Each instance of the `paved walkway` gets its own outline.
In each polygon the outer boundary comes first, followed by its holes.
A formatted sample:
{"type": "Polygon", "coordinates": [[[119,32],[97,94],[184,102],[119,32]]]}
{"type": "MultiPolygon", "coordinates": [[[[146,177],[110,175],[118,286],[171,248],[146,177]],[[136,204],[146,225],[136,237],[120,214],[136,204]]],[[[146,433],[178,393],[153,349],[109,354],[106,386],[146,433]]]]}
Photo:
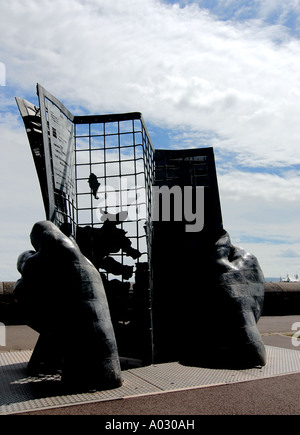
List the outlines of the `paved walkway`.
{"type": "MultiPolygon", "coordinates": [[[[44,397],[37,407],[31,400],[31,411],[26,401],[22,411],[22,399],[17,400],[15,395],[11,400],[16,404],[15,412],[8,399],[7,413],[5,409],[5,402],[2,408],[7,414],[17,413],[51,415],[89,415],[93,414],[110,416],[153,415],[177,416],[182,415],[231,415],[238,414],[261,415],[300,414],[299,396],[300,380],[300,348],[293,345],[291,336],[296,332],[292,329],[295,322],[300,322],[300,316],[282,316],[280,317],[262,317],[258,325],[269,354],[269,364],[259,372],[258,369],[240,371],[216,371],[208,369],[187,370],[176,363],[169,365],[161,365],[135,369],[124,372],[126,393],[125,395],[120,388],[113,399],[109,394],[103,399],[103,392],[95,395],[73,398],[73,403],[67,398],[61,397],[56,405],[44,397]]],[[[12,394],[13,390],[19,393],[28,385],[28,379],[24,378],[24,364],[36,342],[37,334],[26,326],[9,326],[7,330],[7,347],[0,347],[2,359],[19,355],[20,360],[15,366],[20,372],[0,391],[12,394]]],[[[41,401],[39,383],[35,381],[35,395],[41,401]]],[[[14,365],[8,364],[4,368],[10,369],[14,365]]]]}

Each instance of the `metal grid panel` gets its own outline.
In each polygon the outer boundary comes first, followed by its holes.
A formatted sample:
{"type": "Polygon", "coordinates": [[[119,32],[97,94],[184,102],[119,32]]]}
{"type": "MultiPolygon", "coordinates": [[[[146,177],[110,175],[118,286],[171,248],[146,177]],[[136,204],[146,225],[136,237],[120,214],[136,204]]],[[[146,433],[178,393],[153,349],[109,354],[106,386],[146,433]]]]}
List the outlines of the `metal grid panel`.
{"type": "Polygon", "coordinates": [[[41,186],[47,219],[56,224],[65,234],[74,236],[84,254],[92,261],[102,274],[109,301],[119,348],[127,356],[137,359],[152,359],[152,330],[151,321],[152,297],[150,269],[151,247],[151,203],[153,179],[153,146],[141,113],[137,112],[122,114],[83,116],[74,116],[59,100],[38,84],[37,89],[39,99],[40,109],[20,98],[17,102],[26,127],[41,186]],[[117,214],[119,212],[128,212],[128,217],[121,222],[113,234],[105,235],[107,240],[99,242],[98,236],[103,225],[103,213],[117,214]],[[95,189],[91,182],[92,173],[100,188],[95,189]],[[102,242],[104,247],[100,254],[94,253],[102,242]],[[118,241],[109,246],[109,241],[118,241]],[[125,328],[129,322],[131,328],[125,328]],[[82,236],[77,237],[81,231],[82,236]]]}
{"type": "MultiPolygon", "coordinates": [[[[126,237],[130,240],[131,248],[140,252],[140,257],[130,256],[125,248],[115,252],[110,252],[109,257],[123,267],[132,270],[132,276],[116,275],[99,266],[108,295],[117,342],[120,354],[144,361],[145,364],[152,362],[153,355],[152,330],[152,290],[151,277],[149,273],[151,257],[151,210],[152,190],[154,170],[153,156],[154,150],[145,123],[140,113],[74,117],[74,123],[76,202],[76,221],[78,226],[96,230],[102,228],[107,213],[115,216],[119,213],[127,213],[127,217],[118,224],[118,228],[126,232],[126,237]]],[[[93,248],[87,256],[94,263],[93,248]]]]}
{"type": "Polygon", "coordinates": [[[207,156],[181,156],[177,157],[173,156],[167,160],[167,156],[158,151],[155,168],[155,173],[156,177],[155,180],[157,185],[169,185],[171,186],[184,184],[190,186],[208,186],[209,182],[207,156]]]}
{"type": "MultiPolygon", "coordinates": [[[[77,195],[76,208],[76,220],[79,226],[98,227],[102,225],[103,211],[114,214],[124,211],[128,211],[128,218],[121,224],[121,228],[125,230],[132,243],[132,247],[139,250],[142,254],[137,262],[149,262],[149,248],[145,225],[150,221],[151,207],[151,188],[153,181],[153,147],[141,114],[135,113],[126,115],[75,117],[75,148],[76,188],[77,195]],[[91,173],[95,175],[99,184],[98,192],[93,192],[88,184],[91,173]]],[[[120,253],[117,260],[123,264],[134,265],[132,260],[120,253]]]]}
{"type": "MultiPolygon", "coordinates": [[[[143,254],[136,262],[148,262],[150,246],[151,194],[154,170],[153,155],[154,151],[149,134],[141,113],[137,112],[122,114],[83,116],[75,116],[56,98],[40,85],[37,85],[45,156],[46,179],[48,196],[47,219],[52,220],[59,228],[63,224],[71,224],[72,234],[76,235],[77,225],[83,226],[100,227],[103,223],[101,210],[114,214],[123,211],[128,211],[128,218],[121,225],[132,242],[132,247],[143,254]],[[95,175],[100,185],[98,194],[94,195],[88,183],[91,174],[95,175]],[[66,161],[74,151],[74,174],[71,162],[66,161]],[[63,141],[70,141],[67,154],[66,145],[59,147],[63,141]],[[69,191],[74,188],[75,192],[69,191]]],[[[118,261],[127,265],[135,265],[132,260],[121,252],[118,256],[118,261]]]]}

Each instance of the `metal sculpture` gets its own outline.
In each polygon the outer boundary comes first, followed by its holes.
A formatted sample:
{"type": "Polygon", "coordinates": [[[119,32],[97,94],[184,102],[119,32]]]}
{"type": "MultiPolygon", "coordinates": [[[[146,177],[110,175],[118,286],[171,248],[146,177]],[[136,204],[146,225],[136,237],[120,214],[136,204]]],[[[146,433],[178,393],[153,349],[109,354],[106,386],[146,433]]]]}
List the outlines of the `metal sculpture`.
{"type": "Polygon", "coordinates": [[[18,263],[18,269],[22,276],[15,286],[15,294],[16,298],[26,314],[28,321],[28,325],[40,333],[39,339],[29,362],[28,368],[31,373],[42,373],[48,370],[56,371],[61,370],[63,385],[69,389],[74,390],[108,389],[118,387],[122,384],[119,357],[106,296],[100,274],[88,259],[82,254],[74,240],[66,236],[50,221],[35,223],[30,236],[35,251],[27,251],[19,256],[18,263]]]}
{"type": "MultiPolygon", "coordinates": [[[[205,191],[204,212],[204,228],[201,232],[190,233],[186,231],[186,221],[174,221],[167,222],[162,219],[153,223],[152,267],[153,279],[154,362],[180,361],[186,364],[225,368],[263,366],[266,362],[265,349],[256,325],[262,310],[264,295],[264,278],[257,259],[252,255],[239,248],[232,245],[228,234],[223,227],[213,148],[185,150],[159,150],[155,151],[156,172],[155,181],[157,186],[191,186],[194,191],[196,186],[203,186],[205,191]]],[[[162,199],[166,204],[167,196],[162,199]]]]}
{"type": "Polygon", "coordinates": [[[88,361],[92,359],[102,368],[99,372],[92,366],[89,375],[89,382],[98,384],[100,374],[108,373],[107,381],[110,385],[109,367],[116,368],[111,384],[119,385],[119,376],[115,343],[108,310],[107,296],[119,349],[126,355],[145,364],[153,362],[180,361],[186,364],[228,367],[250,367],[266,364],[265,350],[257,328],[264,297],[264,278],[256,258],[233,245],[223,226],[213,149],[205,148],[178,150],[154,150],[141,113],[110,115],[75,116],[58,100],[38,84],[40,109],[25,100],[17,99],[26,129],[39,178],[47,218],[59,228],[49,222],[37,224],[32,232],[32,240],[37,252],[28,252],[21,256],[18,267],[23,276],[16,288],[16,294],[28,312],[29,324],[41,332],[41,338],[31,360],[30,367],[37,369],[43,361],[42,354],[47,362],[51,361],[51,352],[60,363],[64,355],[64,379],[75,379],[73,367],[87,377],[88,368],[84,358],[74,353],[76,342],[65,338],[78,336],[83,342],[88,361]],[[161,210],[157,213],[154,206],[154,187],[167,192],[168,203],[165,197],[161,199],[162,208],[169,204],[168,222],[161,210]],[[107,349],[97,342],[100,336],[107,338],[112,347],[107,349]],[[115,192],[115,204],[111,205],[106,196],[112,187],[115,192]],[[101,361],[100,348],[108,352],[108,367],[101,361]],[[114,215],[107,211],[107,203],[120,213],[114,215]],[[110,274],[122,276],[122,281],[107,279],[110,274]],[[63,338],[53,342],[63,327],[63,338]],[[119,249],[121,262],[112,257],[119,249]],[[130,219],[125,222],[127,215],[124,210],[130,208],[130,219]],[[100,333],[103,318],[107,319],[104,323],[104,335],[100,333]],[[52,293],[59,293],[59,304],[52,293]],[[185,206],[188,202],[191,206],[186,214],[185,206]],[[183,201],[178,203],[175,190],[183,201]],[[96,331],[91,328],[93,315],[96,331]],[[203,213],[199,209],[200,205],[203,197],[203,213]],[[134,282],[129,282],[135,271],[134,282]],[[135,244],[136,249],[131,246],[131,239],[135,244]],[[180,222],[177,216],[185,216],[180,222]],[[195,215],[195,226],[191,221],[195,215]],[[101,205],[94,202],[101,199],[101,205]],[[125,229],[129,230],[128,238],[125,229]]]}
{"type": "MultiPolygon", "coordinates": [[[[266,365],[266,353],[264,345],[257,327],[257,323],[262,312],[264,296],[264,277],[256,257],[242,249],[232,245],[228,232],[224,231],[215,243],[209,256],[202,264],[206,270],[207,276],[199,280],[198,291],[190,300],[189,318],[186,318],[185,328],[186,334],[180,352],[179,358],[182,363],[190,365],[198,365],[213,368],[248,368],[266,365]]],[[[192,282],[188,279],[187,284],[192,282]]]]}

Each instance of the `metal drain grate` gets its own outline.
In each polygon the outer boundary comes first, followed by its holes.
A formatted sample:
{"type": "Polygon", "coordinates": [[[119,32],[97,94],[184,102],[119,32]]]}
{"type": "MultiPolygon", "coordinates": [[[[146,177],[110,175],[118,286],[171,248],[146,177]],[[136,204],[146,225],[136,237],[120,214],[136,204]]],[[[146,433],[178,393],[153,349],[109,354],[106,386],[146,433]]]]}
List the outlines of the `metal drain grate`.
{"type": "Polygon", "coordinates": [[[30,351],[0,353],[0,414],[9,414],[41,409],[93,402],[119,399],[129,397],[176,390],[240,382],[300,372],[300,351],[266,346],[268,363],[265,367],[245,370],[222,370],[183,366],[178,363],[170,363],[155,365],[127,370],[123,372],[124,383],[120,388],[113,390],[67,395],[63,395],[60,390],[60,376],[28,377],[26,373],[26,367],[31,355],[30,351]]]}
{"type": "MultiPolygon", "coordinates": [[[[134,370],[134,374],[145,380],[151,384],[160,388],[164,391],[201,386],[213,385],[216,384],[242,381],[249,380],[249,375],[236,370],[215,370],[204,368],[183,366],[178,363],[168,363],[147,367],[139,368],[134,370]]],[[[251,374],[250,377],[252,379],[251,374]]]]}

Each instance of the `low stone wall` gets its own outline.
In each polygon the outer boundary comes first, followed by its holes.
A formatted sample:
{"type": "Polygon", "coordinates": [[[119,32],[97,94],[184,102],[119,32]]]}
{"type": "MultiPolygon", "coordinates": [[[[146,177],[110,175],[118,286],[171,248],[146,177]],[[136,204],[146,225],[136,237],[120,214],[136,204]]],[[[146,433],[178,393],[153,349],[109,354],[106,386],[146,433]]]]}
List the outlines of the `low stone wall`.
{"type": "Polygon", "coordinates": [[[4,325],[24,324],[25,322],[17,305],[14,301],[14,297],[13,293],[15,282],[0,282],[0,322],[6,324],[4,325]]]}
{"type": "MultiPolygon", "coordinates": [[[[263,311],[262,315],[266,316],[285,315],[300,315],[300,282],[295,283],[281,282],[265,282],[265,297],[263,311]]],[[[13,293],[15,282],[0,282],[0,322],[7,325],[12,324],[23,324],[24,320],[16,303],[14,303],[14,297],[13,293]]]]}
{"type": "Polygon", "coordinates": [[[10,301],[12,299],[15,282],[0,282],[0,302],[10,301]]]}
{"type": "Polygon", "coordinates": [[[300,282],[265,282],[265,297],[264,302],[263,315],[300,315],[300,282]]]}

